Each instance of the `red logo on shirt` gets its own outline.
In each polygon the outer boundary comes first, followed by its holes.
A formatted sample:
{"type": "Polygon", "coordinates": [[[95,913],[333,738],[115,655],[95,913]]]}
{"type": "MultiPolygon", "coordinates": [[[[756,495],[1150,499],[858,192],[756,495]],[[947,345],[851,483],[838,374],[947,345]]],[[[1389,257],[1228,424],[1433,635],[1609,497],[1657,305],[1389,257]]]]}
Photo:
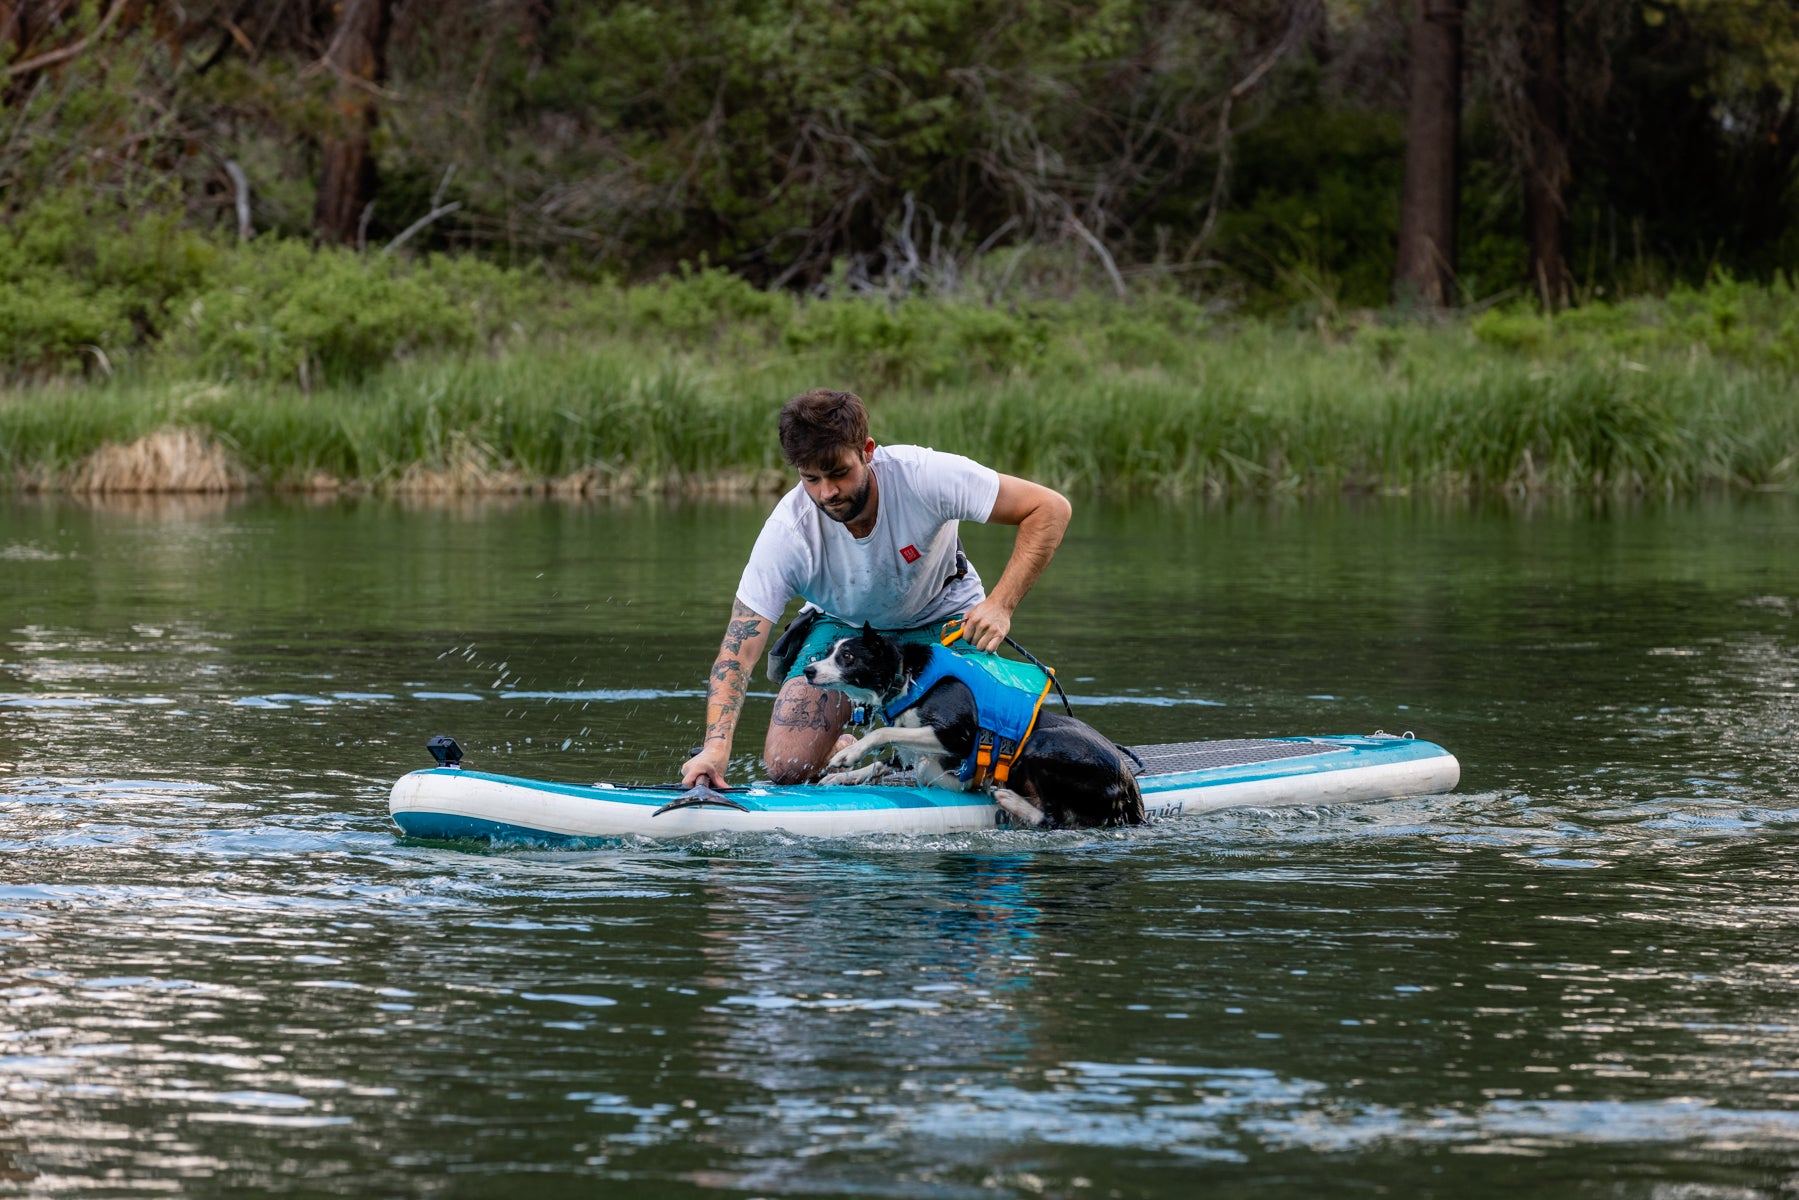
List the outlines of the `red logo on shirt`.
{"type": "Polygon", "coordinates": [[[903,559],[909,564],[918,560],[921,555],[914,545],[908,544],[900,549],[900,553],[903,559]]]}

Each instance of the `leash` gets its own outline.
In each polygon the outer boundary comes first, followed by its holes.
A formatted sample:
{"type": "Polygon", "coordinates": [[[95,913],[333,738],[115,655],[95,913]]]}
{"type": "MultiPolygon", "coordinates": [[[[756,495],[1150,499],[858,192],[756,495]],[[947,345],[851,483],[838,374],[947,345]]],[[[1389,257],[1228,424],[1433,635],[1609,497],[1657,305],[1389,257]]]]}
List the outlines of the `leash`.
{"type": "Polygon", "coordinates": [[[1005,643],[1013,648],[1026,659],[1046,672],[1064,706],[1066,714],[1072,717],[1072,708],[1055,672],[1008,635],[1004,639],[1005,643]]]}
{"type": "MultiPolygon", "coordinates": [[[[1072,717],[1072,707],[1060,683],[1055,671],[1022,646],[1008,634],[1002,640],[1027,660],[1044,671],[1054,687],[1064,706],[1065,712],[1072,717]]],[[[945,624],[941,641],[946,646],[958,639],[965,639],[961,619],[955,619],[945,624]]]]}

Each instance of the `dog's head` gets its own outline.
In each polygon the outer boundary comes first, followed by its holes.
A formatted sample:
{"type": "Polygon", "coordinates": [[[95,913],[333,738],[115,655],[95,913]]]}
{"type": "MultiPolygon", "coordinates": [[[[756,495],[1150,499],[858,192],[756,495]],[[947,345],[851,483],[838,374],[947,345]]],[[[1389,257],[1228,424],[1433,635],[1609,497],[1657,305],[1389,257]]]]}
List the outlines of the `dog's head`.
{"type": "Polygon", "coordinates": [[[880,703],[899,683],[901,657],[898,644],[882,636],[865,623],[862,633],[837,640],[826,655],[803,669],[807,682],[819,688],[841,692],[857,703],[868,705],[880,703]]]}

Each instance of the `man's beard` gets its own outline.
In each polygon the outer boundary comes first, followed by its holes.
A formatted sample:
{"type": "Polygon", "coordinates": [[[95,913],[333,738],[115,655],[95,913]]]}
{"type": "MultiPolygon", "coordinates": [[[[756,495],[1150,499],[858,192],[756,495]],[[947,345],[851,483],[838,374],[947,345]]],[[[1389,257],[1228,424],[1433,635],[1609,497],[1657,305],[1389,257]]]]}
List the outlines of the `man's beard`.
{"type": "Polygon", "coordinates": [[[848,504],[833,508],[814,500],[815,506],[829,518],[839,523],[847,524],[861,516],[868,506],[873,480],[873,471],[866,470],[863,484],[856,492],[846,498],[848,504]]]}

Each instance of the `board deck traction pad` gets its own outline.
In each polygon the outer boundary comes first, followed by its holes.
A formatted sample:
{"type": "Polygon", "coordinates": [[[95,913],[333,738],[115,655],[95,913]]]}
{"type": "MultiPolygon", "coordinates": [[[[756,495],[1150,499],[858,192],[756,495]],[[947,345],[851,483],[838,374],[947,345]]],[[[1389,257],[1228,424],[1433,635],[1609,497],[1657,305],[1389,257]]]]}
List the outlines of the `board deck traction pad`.
{"type": "MultiPolygon", "coordinates": [[[[1314,742],[1297,742],[1266,739],[1224,739],[1193,742],[1167,743],[1122,747],[1143,766],[1138,776],[1144,779],[1297,758],[1312,758],[1351,751],[1346,747],[1314,742]]],[[[910,770],[894,770],[870,786],[916,786],[916,779],[910,770]]]]}
{"type": "Polygon", "coordinates": [[[1231,739],[1211,741],[1156,744],[1128,747],[1142,764],[1144,776],[1164,775],[1259,763],[1297,757],[1311,757],[1329,753],[1349,753],[1346,748],[1316,743],[1253,739],[1231,739]]]}

